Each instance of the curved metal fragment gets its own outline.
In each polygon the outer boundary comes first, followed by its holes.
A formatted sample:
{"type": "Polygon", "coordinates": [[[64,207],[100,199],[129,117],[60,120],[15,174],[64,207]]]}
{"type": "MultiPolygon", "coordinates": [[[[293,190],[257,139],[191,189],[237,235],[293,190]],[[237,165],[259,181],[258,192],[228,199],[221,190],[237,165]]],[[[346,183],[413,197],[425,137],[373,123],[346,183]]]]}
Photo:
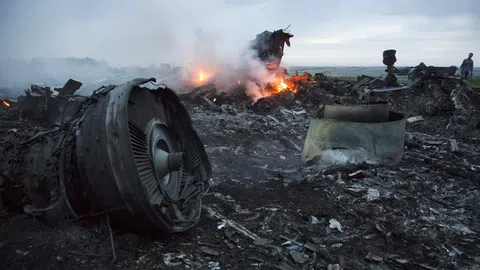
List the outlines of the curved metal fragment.
{"type": "MultiPolygon", "coordinates": [[[[339,112],[343,108],[347,109],[341,113],[336,114],[337,118],[342,118],[342,120],[336,119],[312,119],[309,128],[305,142],[302,157],[302,162],[316,162],[327,165],[340,165],[348,163],[368,162],[369,163],[385,165],[393,165],[397,164],[401,161],[403,154],[405,131],[405,119],[404,115],[394,112],[389,113],[387,122],[376,121],[372,123],[364,122],[357,122],[357,120],[364,120],[367,118],[359,117],[356,113],[360,110],[365,109],[364,115],[367,115],[376,110],[371,107],[362,107],[352,110],[353,107],[339,107],[335,108],[335,112],[339,112]]],[[[384,110],[383,105],[379,105],[378,111],[384,110]]]]}
{"type": "Polygon", "coordinates": [[[326,119],[330,119],[344,121],[355,122],[370,123],[374,123],[387,122],[389,118],[389,104],[385,102],[386,103],[357,104],[359,105],[324,105],[324,113],[323,117],[326,119]]]}

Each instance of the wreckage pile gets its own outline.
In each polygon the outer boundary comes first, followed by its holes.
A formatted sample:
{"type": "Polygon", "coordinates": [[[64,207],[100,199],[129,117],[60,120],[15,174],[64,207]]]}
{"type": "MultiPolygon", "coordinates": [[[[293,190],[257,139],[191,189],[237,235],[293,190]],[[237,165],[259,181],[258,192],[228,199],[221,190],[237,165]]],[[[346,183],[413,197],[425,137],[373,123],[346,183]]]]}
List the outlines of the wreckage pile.
{"type": "Polygon", "coordinates": [[[270,112],[275,108],[298,110],[305,109],[310,117],[322,116],[323,104],[344,104],[349,105],[376,102],[388,102],[393,110],[406,114],[407,118],[424,119],[430,118],[434,120],[423,124],[426,131],[433,133],[454,133],[455,135],[467,137],[480,126],[480,91],[473,89],[459,77],[455,75],[455,67],[427,67],[422,63],[410,71],[408,84],[391,87],[387,87],[384,80],[363,75],[358,77],[356,81],[346,81],[335,79],[330,79],[322,73],[312,75],[306,72],[302,75],[295,74],[284,78],[289,87],[272,93],[268,96],[257,100],[252,104],[251,99],[245,95],[245,89],[240,87],[236,90],[231,90],[227,93],[215,88],[214,83],[201,86],[190,90],[186,94],[180,94],[182,100],[197,98],[208,104],[215,109],[225,111],[230,105],[242,106],[258,113],[265,113],[270,112]]]}
{"type": "MultiPolygon", "coordinates": [[[[385,87],[381,79],[362,76],[356,81],[333,80],[317,73],[315,84],[298,85],[298,91],[281,93],[260,99],[253,103],[249,98],[238,95],[217,94],[211,86],[204,86],[208,91],[202,93],[193,91],[184,99],[212,160],[214,173],[212,195],[206,198],[206,204],[213,218],[205,218],[206,225],[197,229],[204,236],[195,238],[193,233],[187,237],[202,251],[198,252],[170,242],[168,265],[193,266],[197,263],[229,269],[422,269],[474,269],[480,260],[478,249],[480,218],[476,200],[480,190],[478,174],[480,170],[478,124],[464,125],[455,122],[448,126],[450,119],[464,113],[456,107],[453,91],[458,90],[468,98],[469,113],[475,115],[478,111],[477,93],[458,78],[429,73],[412,87],[398,86],[403,89],[392,90],[385,87]],[[379,166],[337,151],[324,151],[322,163],[329,162],[330,166],[325,168],[315,163],[307,167],[300,160],[309,123],[327,118],[328,107],[350,106],[355,110],[355,104],[385,108],[405,114],[406,135],[400,128],[391,134],[405,138],[398,141],[391,136],[391,145],[400,150],[400,157],[385,166],[379,166]],[[429,114],[425,113],[425,104],[435,104],[438,110],[429,114]]],[[[147,252],[141,266],[151,267],[161,265],[150,262],[161,249],[147,252]]],[[[377,111],[373,120],[381,118],[382,113],[377,111]]]]}
{"type": "Polygon", "coordinates": [[[172,90],[167,88],[151,90],[139,86],[155,79],[136,79],[123,85],[103,87],[88,97],[80,97],[72,95],[82,85],[71,80],[55,94],[51,89],[34,86],[8,108],[6,114],[9,118],[26,119],[32,127],[22,127],[22,122],[9,122],[10,127],[1,138],[0,177],[0,198],[8,208],[20,208],[27,214],[43,218],[50,222],[72,217],[78,219],[94,215],[103,215],[118,227],[138,230],[140,221],[142,230],[163,233],[184,231],[194,226],[199,221],[202,194],[207,189],[211,171],[209,161],[202,144],[191,124],[189,115],[172,90]]]}
{"type": "MultiPolygon", "coordinates": [[[[4,239],[0,252],[7,260],[7,269],[17,262],[36,266],[40,257],[45,268],[55,265],[65,268],[79,266],[86,267],[111,266],[112,248],[116,257],[115,266],[124,268],[155,269],[170,267],[181,269],[474,269],[480,261],[479,247],[480,215],[478,201],[479,193],[480,149],[478,141],[478,93],[456,77],[427,72],[417,76],[409,85],[386,88],[382,79],[362,76],[355,81],[341,81],[319,74],[292,75],[289,81],[295,83],[295,92],[287,89],[253,102],[243,91],[224,93],[210,84],[178,94],[189,114],[212,164],[211,189],[202,191],[203,213],[197,225],[186,232],[154,240],[136,233],[114,230],[111,237],[104,234],[102,225],[98,223],[91,228],[68,224],[58,229],[41,228],[43,233],[32,241],[31,232],[38,232],[38,224],[12,218],[0,231],[0,237],[4,239]],[[346,108],[371,107],[375,112],[367,119],[341,120],[347,124],[351,122],[363,128],[374,122],[380,126],[391,123],[403,133],[385,133],[396,143],[392,161],[382,164],[356,158],[344,150],[345,146],[331,144],[329,151],[322,151],[322,159],[306,164],[302,162],[307,133],[313,122],[324,124],[338,117],[328,111],[346,108]],[[463,121],[456,121],[465,115],[470,117],[463,121]],[[387,119],[381,120],[383,112],[387,112],[387,119]],[[391,114],[403,117],[390,119],[391,114]]],[[[32,130],[19,143],[38,133],[32,130]]],[[[374,145],[388,146],[388,142],[377,141],[374,145]]],[[[55,175],[55,171],[48,171],[49,176],[55,175]]]]}

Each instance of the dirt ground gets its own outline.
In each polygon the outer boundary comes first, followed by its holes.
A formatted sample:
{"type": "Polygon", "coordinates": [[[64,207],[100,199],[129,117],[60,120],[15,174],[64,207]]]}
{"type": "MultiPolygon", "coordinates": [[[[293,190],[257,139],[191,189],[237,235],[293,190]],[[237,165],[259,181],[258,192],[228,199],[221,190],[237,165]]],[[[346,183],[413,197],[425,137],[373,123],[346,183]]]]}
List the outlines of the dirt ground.
{"type": "Polygon", "coordinates": [[[114,251],[111,246],[108,230],[101,218],[87,223],[69,221],[53,227],[24,214],[11,214],[0,218],[0,268],[7,269],[293,269],[480,269],[480,140],[477,130],[462,138],[443,131],[450,116],[446,115],[426,117],[425,121],[408,125],[403,161],[396,167],[379,167],[362,164],[329,168],[320,171],[299,161],[310,118],[317,112],[308,109],[300,114],[298,108],[277,109],[267,114],[257,114],[234,104],[219,112],[202,103],[188,102],[187,107],[197,130],[204,143],[213,168],[212,186],[204,199],[204,212],[198,225],[187,232],[155,239],[117,230],[113,231],[114,251]],[[451,151],[452,138],[458,145],[458,151],[451,151]]]}

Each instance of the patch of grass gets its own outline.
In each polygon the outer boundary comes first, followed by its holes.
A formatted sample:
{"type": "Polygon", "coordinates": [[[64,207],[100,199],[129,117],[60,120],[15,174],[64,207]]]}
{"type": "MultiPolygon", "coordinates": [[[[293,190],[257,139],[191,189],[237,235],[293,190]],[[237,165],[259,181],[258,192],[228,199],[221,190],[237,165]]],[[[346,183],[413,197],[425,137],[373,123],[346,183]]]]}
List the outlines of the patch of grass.
{"type": "MultiPolygon", "coordinates": [[[[357,77],[355,76],[339,76],[337,77],[329,77],[329,79],[338,79],[342,81],[356,81],[357,79],[357,77]]],[[[407,78],[403,77],[397,77],[397,82],[401,84],[407,84],[409,82],[407,78]]]]}
{"type": "MultiPolygon", "coordinates": [[[[469,83],[471,87],[478,88],[480,88],[480,77],[470,77],[468,80],[469,83]]],[[[341,80],[342,81],[356,81],[358,77],[354,76],[339,76],[337,77],[329,77],[330,80],[337,79],[341,80]]],[[[398,80],[399,83],[408,83],[408,80],[405,78],[400,77],[398,80]]]]}
{"type": "MultiPolygon", "coordinates": [[[[357,77],[355,76],[338,76],[340,77],[336,77],[338,79],[344,81],[356,81],[357,79],[357,77]]],[[[331,77],[334,78],[335,78],[335,77],[331,77]]]]}
{"type": "Polygon", "coordinates": [[[480,78],[478,77],[472,77],[474,78],[469,78],[468,81],[471,87],[478,88],[480,88],[480,78]]]}

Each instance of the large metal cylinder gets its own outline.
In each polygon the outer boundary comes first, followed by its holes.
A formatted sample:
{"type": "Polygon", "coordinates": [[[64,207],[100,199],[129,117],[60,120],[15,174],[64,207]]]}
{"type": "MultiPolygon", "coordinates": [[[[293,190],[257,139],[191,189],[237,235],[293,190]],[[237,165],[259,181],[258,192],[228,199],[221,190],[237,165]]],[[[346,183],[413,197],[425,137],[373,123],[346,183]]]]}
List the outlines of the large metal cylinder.
{"type": "Polygon", "coordinates": [[[311,162],[314,160],[322,160],[323,165],[334,165],[332,160],[337,159],[344,163],[355,162],[370,162],[375,164],[388,165],[394,165],[399,163],[402,159],[403,153],[405,130],[405,118],[402,114],[394,112],[390,112],[386,121],[379,121],[383,119],[384,104],[367,106],[361,106],[354,110],[354,105],[333,107],[331,113],[326,114],[323,119],[312,119],[308,131],[303,150],[302,159],[305,162],[311,162]],[[371,112],[378,112],[378,120],[371,112]],[[364,121],[369,119],[370,116],[370,121],[364,121]]]}
{"type": "Polygon", "coordinates": [[[196,186],[201,185],[207,186],[211,170],[203,145],[191,125],[191,121],[185,109],[172,90],[164,89],[153,91],[142,89],[132,83],[126,83],[108,92],[104,98],[87,108],[77,134],[77,144],[78,166],[90,198],[96,207],[114,213],[118,211],[123,215],[126,210],[133,215],[147,223],[168,232],[182,231],[190,228],[198,222],[201,210],[201,193],[204,191],[196,186]],[[183,162],[178,166],[169,166],[173,160],[177,160],[183,151],[183,162]]]}
{"type": "MultiPolygon", "coordinates": [[[[82,103],[78,111],[60,128],[51,130],[22,142],[26,154],[17,157],[15,161],[19,166],[13,168],[8,165],[9,178],[13,179],[15,175],[22,175],[21,181],[28,190],[44,190],[41,194],[27,195],[28,204],[23,207],[27,213],[38,215],[44,214],[56,208],[63,209],[55,213],[65,212],[76,217],[108,213],[113,223],[119,227],[141,231],[173,233],[187,230],[196,225],[200,217],[203,194],[208,187],[211,174],[211,167],[203,145],[193,127],[189,115],[173,90],[166,88],[151,89],[139,87],[150,80],[144,79],[137,79],[119,86],[106,88],[96,93],[82,103]],[[33,159],[33,163],[25,173],[21,171],[21,166],[33,159]],[[41,157],[34,158],[34,153],[44,153],[41,157]]],[[[4,168],[11,160],[3,159],[4,168]]]]}

